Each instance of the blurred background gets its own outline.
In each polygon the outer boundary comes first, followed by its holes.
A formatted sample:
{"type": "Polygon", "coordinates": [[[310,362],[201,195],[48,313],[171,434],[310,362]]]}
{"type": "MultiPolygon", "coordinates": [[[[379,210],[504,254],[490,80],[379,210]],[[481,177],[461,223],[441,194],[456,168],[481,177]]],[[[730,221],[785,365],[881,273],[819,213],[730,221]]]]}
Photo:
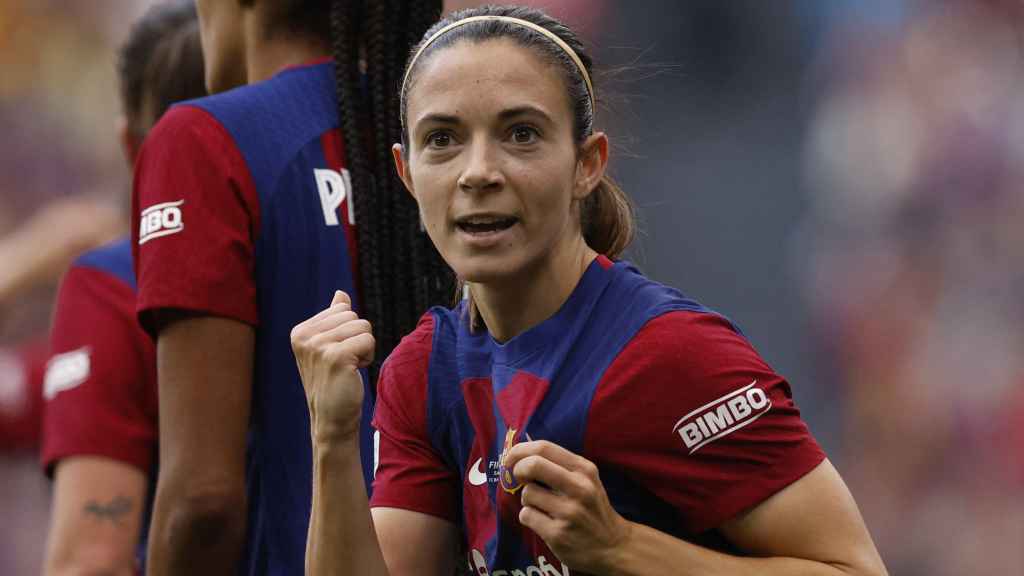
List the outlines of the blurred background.
{"type": "MultiPolygon", "coordinates": [[[[597,119],[614,140],[612,171],[637,203],[643,233],[629,255],[648,275],[679,288],[739,323],[769,363],[789,379],[805,418],[847,480],[893,575],[1009,575],[1024,565],[1024,79],[1024,9],[1020,0],[629,0],[539,0],[525,3],[543,7],[585,33],[599,67],[598,94],[606,105],[597,119]]],[[[126,227],[130,174],[116,144],[115,50],[149,0],[0,0],[0,315],[0,575],[38,574],[48,518],[49,485],[37,466],[39,391],[50,307],[61,272],[75,253],[116,235],[126,227]]]]}

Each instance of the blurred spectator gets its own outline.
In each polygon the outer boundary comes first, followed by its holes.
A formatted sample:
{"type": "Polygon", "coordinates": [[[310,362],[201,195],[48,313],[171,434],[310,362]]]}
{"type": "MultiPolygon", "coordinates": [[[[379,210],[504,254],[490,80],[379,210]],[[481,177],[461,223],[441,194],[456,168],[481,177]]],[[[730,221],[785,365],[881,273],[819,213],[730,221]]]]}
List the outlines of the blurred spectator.
{"type": "Polygon", "coordinates": [[[929,3],[900,33],[891,36],[854,29],[838,36],[826,76],[828,86],[812,124],[806,152],[806,172],[813,194],[810,216],[799,242],[800,257],[810,257],[808,292],[820,334],[843,385],[845,473],[894,575],[1006,575],[1024,564],[1024,305],[1024,72],[1019,31],[1019,7],[1005,1],[929,3]]]}

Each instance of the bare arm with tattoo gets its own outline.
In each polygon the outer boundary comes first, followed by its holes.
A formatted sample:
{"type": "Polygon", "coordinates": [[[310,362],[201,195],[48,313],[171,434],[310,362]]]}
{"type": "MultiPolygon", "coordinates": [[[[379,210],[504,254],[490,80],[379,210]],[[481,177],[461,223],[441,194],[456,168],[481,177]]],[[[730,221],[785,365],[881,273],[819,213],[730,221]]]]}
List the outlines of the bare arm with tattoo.
{"type": "Polygon", "coordinates": [[[48,576],[90,574],[130,575],[135,573],[135,549],[139,539],[147,482],[146,476],[138,468],[104,457],[81,456],[64,459],[56,467],[50,535],[48,539],[44,573],[48,576]]]}

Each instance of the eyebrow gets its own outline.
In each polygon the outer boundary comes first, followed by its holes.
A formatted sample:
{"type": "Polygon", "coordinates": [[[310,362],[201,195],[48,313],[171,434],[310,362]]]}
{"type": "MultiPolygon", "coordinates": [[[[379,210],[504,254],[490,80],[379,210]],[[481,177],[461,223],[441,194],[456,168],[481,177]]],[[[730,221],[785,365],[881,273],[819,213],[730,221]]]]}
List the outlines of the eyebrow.
{"type": "Polygon", "coordinates": [[[504,121],[521,116],[538,116],[549,123],[553,121],[548,114],[541,109],[530,105],[524,105],[504,110],[498,114],[499,119],[504,121]]]}
{"type": "Polygon", "coordinates": [[[453,115],[437,113],[432,113],[424,116],[416,122],[416,127],[418,127],[428,123],[443,124],[458,124],[459,120],[457,116],[453,115]]]}
{"type": "MultiPolygon", "coordinates": [[[[522,116],[538,116],[547,122],[553,122],[549,115],[541,109],[537,107],[529,105],[522,105],[501,111],[498,115],[499,120],[505,121],[522,116]]],[[[455,125],[460,123],[460,118],[455,115],[439,113],[430,113],[419,119],[416,123],[417,127],[427,124],[440,124],[455,125]]]]}

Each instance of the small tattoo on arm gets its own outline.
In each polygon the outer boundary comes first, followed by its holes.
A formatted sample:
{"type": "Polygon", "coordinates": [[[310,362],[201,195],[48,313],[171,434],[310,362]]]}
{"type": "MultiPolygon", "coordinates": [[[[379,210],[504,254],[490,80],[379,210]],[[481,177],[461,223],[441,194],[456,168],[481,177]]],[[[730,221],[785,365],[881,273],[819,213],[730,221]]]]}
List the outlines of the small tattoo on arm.
{"type": "Polygon", "coordinates": [[[90,515],[95,517],[99,520],[108,520],[115,524],[119,525],[123,524],[125,516],[132,511],[133,505],[130,499],[123,496],[119,496],[104,504],[94,500],[87,502],[83,510],[86,515],[90,515]]]}

